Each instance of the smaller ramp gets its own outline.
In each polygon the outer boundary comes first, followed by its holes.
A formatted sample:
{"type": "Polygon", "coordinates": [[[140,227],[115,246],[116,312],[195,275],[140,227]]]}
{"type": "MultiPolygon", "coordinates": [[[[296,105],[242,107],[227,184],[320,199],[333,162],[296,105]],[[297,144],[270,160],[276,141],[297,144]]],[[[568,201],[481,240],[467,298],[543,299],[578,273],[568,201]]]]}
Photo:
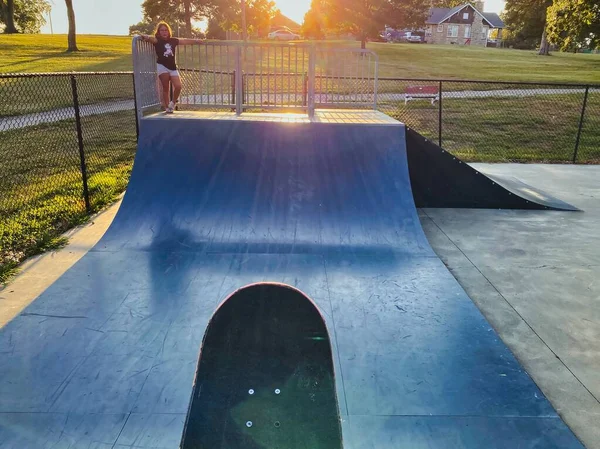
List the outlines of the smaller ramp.
{"type": "Polygon", "coordinates": [[[445,208],[473,208],[578,211],[576,207],[513,178],[486,175],[465,163],[412,129],[406,128],[407,155],[413,195],[416,207],[445,208]]]}

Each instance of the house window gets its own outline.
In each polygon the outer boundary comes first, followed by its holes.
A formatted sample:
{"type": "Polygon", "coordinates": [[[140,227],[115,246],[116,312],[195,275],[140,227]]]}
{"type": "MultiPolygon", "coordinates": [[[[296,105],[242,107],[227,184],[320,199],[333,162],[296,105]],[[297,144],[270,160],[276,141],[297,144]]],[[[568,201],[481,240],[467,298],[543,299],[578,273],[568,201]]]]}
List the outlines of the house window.
{"type": "Polygon", "coordinates": [[[463,13],[463,18],[464,20],[468,20],[469,18],[469,14],[470,13],[467,12],[463,13]]]}
{"type": "Polygon", "coordinates": [[[483,40],[487,40],[488,34],[488,28],[486,27],[484,27],[482,31],[482,38],[483,40]]]}
{"type": "Polygon", "coordinates": [[[441,33],[442,32],[443,32],[444,25],[442,24],[438,24],[437,31],[441,33]]]}
{"type": "Polygon", "coordinates": [[[471,38],[471,26],[466,26],[464,30],[464,37],[468,39],[471,38]]]}
{"type": "Polygon", "coordinates": [[[447,37],[454,38],[458,37],[459,30],[459,26],[457,25],[449,25],[448,28],[447,37]]]}

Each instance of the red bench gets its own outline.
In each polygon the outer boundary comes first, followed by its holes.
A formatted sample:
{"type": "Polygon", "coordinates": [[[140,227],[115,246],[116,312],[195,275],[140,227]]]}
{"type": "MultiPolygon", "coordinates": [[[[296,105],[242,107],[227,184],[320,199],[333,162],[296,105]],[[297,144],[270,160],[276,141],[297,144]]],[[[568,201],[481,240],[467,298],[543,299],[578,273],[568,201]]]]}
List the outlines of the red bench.
{"type": "Polygon", "coordinates": [[[432,105],[434,105],[436,101],[439,101],[439,90],[438,86],[430,85],[432,86],[407,86],[405,93],[405,106],[408,102],[408,101],[420,99],[429,99],[432,105]]]}

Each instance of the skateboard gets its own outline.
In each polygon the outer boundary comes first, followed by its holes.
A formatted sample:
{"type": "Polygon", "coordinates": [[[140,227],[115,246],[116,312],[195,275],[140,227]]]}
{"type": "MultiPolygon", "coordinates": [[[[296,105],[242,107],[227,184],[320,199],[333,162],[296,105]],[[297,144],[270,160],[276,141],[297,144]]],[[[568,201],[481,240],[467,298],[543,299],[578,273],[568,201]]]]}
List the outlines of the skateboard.
{"type": "Polygon", "coordinates": [[[242,288],[225,300],[211,319],[204,338],[198,363],[192,397],[181,446],[187,449],[342,449],[342,440],[330,340],[325,323],[316,306],[300,291],[282,284],[262,283],[242,288]]]}

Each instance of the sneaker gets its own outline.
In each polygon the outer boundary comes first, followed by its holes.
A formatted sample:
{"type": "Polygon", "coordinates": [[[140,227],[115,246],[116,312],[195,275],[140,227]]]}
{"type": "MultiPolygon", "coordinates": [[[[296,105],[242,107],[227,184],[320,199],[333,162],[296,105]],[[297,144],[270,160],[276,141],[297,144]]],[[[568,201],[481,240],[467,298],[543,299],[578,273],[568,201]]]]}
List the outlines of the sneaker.
{"type": "Polygon", "coordinates": [[[175,109],[175,105],[174,102],[171,101],[168,106],[166,110],[167,113],[173,113],[175,109]]]}

